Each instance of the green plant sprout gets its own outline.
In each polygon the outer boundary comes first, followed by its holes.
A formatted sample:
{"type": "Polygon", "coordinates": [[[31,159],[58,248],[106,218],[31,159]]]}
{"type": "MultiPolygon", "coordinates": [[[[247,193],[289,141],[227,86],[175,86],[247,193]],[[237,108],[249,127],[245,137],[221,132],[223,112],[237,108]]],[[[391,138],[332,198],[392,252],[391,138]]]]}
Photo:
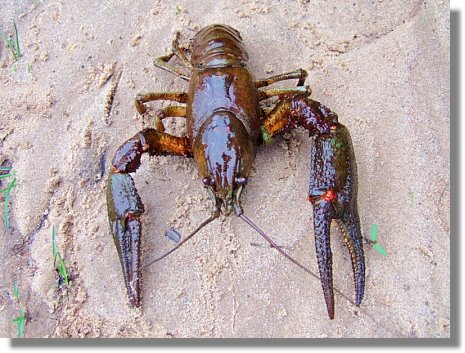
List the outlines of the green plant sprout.
{"type": "Polygon", "coordinates": [[[19,302],[19,289],[17,285],[17,284],[16,280],[13,284],[13,295],[16,301],[19,302]]]}
{"type": "Polygon", "coordinates": [[[17,328],[18,338],[22,338],[24,335],[24,329],[26,321],[26,312],[24,308],[21,308],[20,311],[19,316],[13,319],[12,321],[16,326],[17,328]]]}
{"type": "Polygon", "coordinates": [[[4,42],[6,47],[11,50],[12,55],[14,60],[17,61],[21,58],[22,55],[19,43],[19,39],[17,27],[15,22],[13,20],[14,30],[14,36],[12,39],[3,32],[2,33],[4,42]]]}
{"type": "Polygon", "coordinates": [[[19,39],[17,27],[15,22],[13,20],[13,23],[15,31],[15,45],[14,55],[17,61],[18,60],[22,57],[20,56],[22,56],[19,44],[19,39]]]}
{"type": "MultiPolygon", "coordinates": [[[[19,315],[11,321],[15,324],[17,328],[17,334],[20,339],[24,336],[24,329],[27,317],[26,316],[26,310],[22,307],[21,306],[19,315]]],[[[18,304],[20,301],[20,295],[18,286],[16,281],[14,281],[13,286],[13,295],[15,299],[18,304]]]]}
{"type": "Polygon", "coordinates": [[[370,241],[373,245],[374,249],[380,254],[385,257],[388,255],[386,250],[379,244],[377,240],[378,226],[377,224],[373,224],[372,228],[371,229],[371,236],[370,241]]]}
{"type": "MultiPolygon", "coordinates": [[[[56,230],[54,225],[52,228],[52,252],[54,263],[54,267],[59,277],[59,283],[63,283],[67,286],[69,286],[68,272],[67,271],[64,259],[63,258],[58,249],[56,242],[56,230]]],[[[61,284],[59,284],[60,288],[61,284]]]]}
{"type": "MultiPolygon", "coordinates": [[[[16,185],[16,179],[14,171],[9,173],[3,174],[0,175],[0,180],[6,178],[12,177],[13,178],[9,183],[6,188],[0,190],[0,194],[1,194],[5,193],[4,200],[4,212],[5,226],[5,230],[8,230],[10,228],[9,217],[9,203],[11,192],[11,191],[16,185]]],[[[11,171],[11,167],[1,167],[0,171],[11,171]]]]}

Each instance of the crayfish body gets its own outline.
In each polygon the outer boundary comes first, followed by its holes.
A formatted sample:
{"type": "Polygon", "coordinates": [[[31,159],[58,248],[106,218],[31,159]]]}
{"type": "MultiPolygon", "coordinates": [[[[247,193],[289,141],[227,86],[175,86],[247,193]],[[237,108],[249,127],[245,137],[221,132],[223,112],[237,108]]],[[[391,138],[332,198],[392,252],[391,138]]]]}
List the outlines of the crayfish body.
{"type": "Polygon", "coordinates": [[[292,128],[303,127],[314,137],[311,154],[312,160],[308,200],[313,204],[315,240],[320,276],[329,317],[334,319],[334,298],[332,278],[332,257],[330,245],[330,226],[332,219],[336,219],[341,228],[345,242],[351,254],[356,289],[355,304],[361,304],[364,292],[365,264],[357,203],[357,176],[354,152],[348,130],[339,122],[336,114],[318,102],[309,98],[311,91],[304,83],[307,73],[302,69],[256,81],[247,67],[248,54],[238,31],[226,25],[213,25],[204,28],[195,36],[191,47],[187,49],[178,46],[178,36],[173,42],[173,52],[155,60],[154,65],[189,81],[189,92],[157,92],[137,95],[135,102],[136,108],[141,114],[153,114],[156,127],[142,130],[119,147],[113,160],[107,186],[107,201],[110,226],[120,258],[130,303],[134,308],[141,305],[141,217],[144,208],[130,173],[137,171],[143,152],[152,155],[180,155],[194,158],[204,186],[212,202],[212,216],[193,233],[188,238],[222,213],[226,215],[233,213],[251,225],[281,253],[305,270],[311,272],[290,257],[245,216],[241,203],[241,195],[246,184],[254,161],[256,147],[261,141],[270,142],[272,137],[292,128]],[[164,132],[163,120],[167,117],[186,118],[188,136],[176,137],[164,132]],[[145,103],[156,100],[167,100],[179,103],[151,113],[145,103]],[[277,89],[260,89],[276,82],[297,78],[297,87],[277,89]],[[272,110],[266,113],[260,106],[260,101],[277,96],[277,102],[272,110]],[[191,75],[186,75],[169,63],[175,55],[191,75]]]}

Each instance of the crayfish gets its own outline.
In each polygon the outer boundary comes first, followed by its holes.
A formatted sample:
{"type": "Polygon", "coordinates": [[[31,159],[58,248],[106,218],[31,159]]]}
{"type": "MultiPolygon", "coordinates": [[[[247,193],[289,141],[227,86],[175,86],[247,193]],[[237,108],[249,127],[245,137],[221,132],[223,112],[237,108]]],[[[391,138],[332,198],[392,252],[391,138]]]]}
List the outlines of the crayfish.
{"type": "Polygon", "coordinates": [[[167,253],[150,263],[160,260],[183,244],[207,224],[218,218],[220,214],[228,215],[233,213],[254,228],[278,251],[307,272],[311,272],[279,247],[244,214],[241,198],[253,165],[257,145],[261,142],[269,143],[272,137],[292,128],[303,127],[313,138],[311,153],[311,168],[308,200],[312,203],[315,241],[320,277],[329,318],[334,319],[334,292],[332,274],[332,254],[330,246],[330,227],[332,220],[336,218],[351,256],[355,286],[355,304],[360,305],[364,294],[365,264],[360,222],[357,207],[357,174],[354,152],[349,132],[338,120],[338,116],[325,106],[310,98],[311,89],[304,85],[307,73],[302,69],[256,81],[247,67],[248,54],[238,31],[228,26],[218,24],[205,27],[196,34],[189,48],[179,47],[177,35],[173,43],[173,52],[154,61],[155,66],[175,74],[189,82],[188,92],[161,92],[136,95],[135,106],[140,114],[151,114],[146,103],[157,100],[166,100],[180,103],[153,112],[155,127],[142,130],[122,144],[116,151],[107,183],[107,202],[110,225],[121,263],[130,304],[134,307],[141,306],[141,217],[144,207],[131,174],[139,168],[142,154],[157,155],[177,155],[194,158],[205,189],[212,203],[211,216],[167,253]],[[164,131],[163,120],[168,117],[186,118],[187,137],[172,136],[164,131]],[[298,79],[297,87],[274,89],[261,89],[276,82],[291,79],[298,79]],[[265,113],[259,102],[272,97],[279,99],[274,107],[265,113]],[[190,74],[186,75],[177,67],[169,63],[175,55],[190,74]]]}

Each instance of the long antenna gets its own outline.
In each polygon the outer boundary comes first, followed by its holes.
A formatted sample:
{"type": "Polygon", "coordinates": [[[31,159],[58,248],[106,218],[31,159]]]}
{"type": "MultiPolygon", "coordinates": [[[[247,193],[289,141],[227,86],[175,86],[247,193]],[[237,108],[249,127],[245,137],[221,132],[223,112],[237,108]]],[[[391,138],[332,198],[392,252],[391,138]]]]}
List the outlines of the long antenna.
{"type": "MultiPolygon", "coordinates": [[[[238,214],[239,219],[240,218],[248,224],[262,236],[271,246],[277,250],[284,256],[292,262],[311,275],[316,278],[319,279],[317,275],[294,259],[286,253],[268,236],[246,216],[242,213],[238,214]]],[[[402,335],[396,330],[394,331],[381,324],[378,320],[358,305],[343,293],[336,288],[333,288],[335,292],[339,294],[343,298],[356,307],[376,324],[391,334],[395,333],[397,336],[402,337],[402,335]]]]}
{"type": "Polygon", "coordinates": [[[205,226],[217,218],[218,216],[214,214],[210,217],[204,221],[190,234],[184,239],[181,241],[173,248],[161,256],[144,264],[142,268],[144,269],[153,264],[161,260],[176,250],[191,238],[205,226]]]}
{"type": "MultiPolygon", "coordinates": [[[[317,279],[320,279],[317,275],[294,259],[286,253],[268,236],[246,216],[242,212],[237,216],[248,224],[262,236],[271,246],[277,250],[284,256],[292,262],[311,275],[317,279]]],[[[177,249],[188,240],[191,238],[205,226],[210,223],[218,217],[218,215],[213,215],[207,219],[203,222],[190,234],[172,249],[163,255],[157,258],[146,263],[143,267],[144,269],[149,266],[161,260],[173,252],[177,249]]],[[[333,290],[353,305],[357,306],[361,311],[375,323],[390,333],[395,333],[383,325],[371,315],[357,305],[349,298],[343,293],[336,288],[333,290]]],[[[396,330],[395,335],[401,336],[396,330]]]]}
{"type": "MultiPolygon", "coordinates": [[[[271,246],[277,250],[284,256],[289,260],[308,273],[320,281],[320,277],[303,265],[289,255],[285,252],[268,236],[257,226],[243,213],[242,213],[237,216],[248,224],[263,237],[266,241],[270,243],[271,246]]],[[[335,292],[336,292],[342,297],[352,304],[358,307],[352,300],[343,293],[336,288],[333,288],[335,292]]]]}

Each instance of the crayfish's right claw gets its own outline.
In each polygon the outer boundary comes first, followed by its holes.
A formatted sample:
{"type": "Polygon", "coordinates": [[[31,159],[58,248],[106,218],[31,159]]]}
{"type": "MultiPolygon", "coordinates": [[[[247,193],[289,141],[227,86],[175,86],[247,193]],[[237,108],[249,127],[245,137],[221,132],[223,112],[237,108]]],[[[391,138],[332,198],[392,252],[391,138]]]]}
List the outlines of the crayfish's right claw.
{"type": "Polygon", "coordinates": [[[119,255],[130,303],[134,307],[140,307],[140,296],[141,250],[141,224],[139,218],[144,211],[144,207],[135,187],[134,181],[129,174],[117,173],[113,171],[109,174],[106,193],[109,219],[113,237],[119,255]]]}
{"type": "Polygon", "coordinates": [[[355,294],[355,304],[359,305],[363,299],[365,282],[365,263],[360,222],[357,207],[357,172],[354,151],[349,132],[345,126],[336,122],[331,128],[331,133],[317,135],[313,141],[312,150],[312,162],[309,192],[309,201],[313,204],[314,212],[314,220],[315,242],[322,287],[330,319],[334,319],[334,300],[332,270],[332,255],[330,245],[330,227],[332,219],[336,219],[344,236],[344,240],[350,252],[354,274],[355,294]]]}

